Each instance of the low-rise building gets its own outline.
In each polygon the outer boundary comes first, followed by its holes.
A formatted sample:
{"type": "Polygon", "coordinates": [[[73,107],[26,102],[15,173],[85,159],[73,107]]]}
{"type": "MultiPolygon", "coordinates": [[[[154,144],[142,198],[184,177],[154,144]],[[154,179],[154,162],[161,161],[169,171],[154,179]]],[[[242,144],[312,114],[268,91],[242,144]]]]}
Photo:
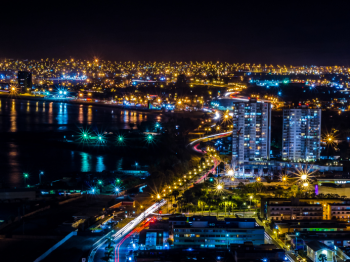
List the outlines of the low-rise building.
{"type": "Polygon", "coordinates": [[[323,220],[317,220],[309,221],[305,220],[301,221],[289,220],[286,220],[282,221],[275,221],[273,224],[274,229],[278,230],[280,234],[296,232],[336,232],[347,231],[348,229],[347,225],[343,223],[337,222],[339,221],[323,220]]]}
{"type": "Polygon", "coordinates": [[[314,220],[323,218],[323,206],[320,204],[310,204],[301,202],[297,203],[287,202],[279,204],[271,204],[267,206],[267,219],[275,221],[282,220],[314,220]]]}
{"type": "Polygon", "coordinates": [[[335,249],[335,253],[341,260],[345,261],[349,261],[350,259],[350,247],[348,246],[341,247],[335,246],[334,249],[335,249]]]}
{"type": "Polygon", "coordinates": [[[349,221],[350,219],[350,203],[348,204],[337,203],[327,204],[327,209],[328,217],[332,219],[342,220],[345,221],[349,221]]]}
{"type": "Polygon", "coordinates": [[[296,220],[300,220],[311,219],[315,220],[320,219],[330,219],[328,210],[326,205],[339,203],[340,204],[349,204],[350,206],[350,201],[348,200],[337,198],[274,198],[261,198],[260,217],[264,219],[282,220],[281,217],[285,217],[285,220],[293,218],[289,218],[292,213],[291,207],[295,207],[295,216],[293,217],[298,217],[298,213],[300,218],[294,218],[296,220]],[[322,207],[322,216],[320,216],[321,209],[322,207]],[[283,208],[283,210],[280,209],[283,208]],[[286,214],[286,216],[283,215],[286,214]]]}
{"type": "Polygon", "coordinates": [[[226,249],[231,243],[240,244],[249,241],[256,245],[264,244],[264,228],[260,226],[257,226],[255,219],[246,219],[234,218],[236,219],[227,218],[223,221],[208,219],[205,217],[197,217],[193,218],[190,218],[186,225],[174,225],[174,247],[189,248],[187,247],[196,248],[207,248],[226,249]]]}
{"type": "Polygon", "coordinates": [[[328,246],[318,241],[311,241],[313,242],[309,242],[306,246],[307,250],[307,256],[314,262],[325,261],[329,262],[333,262],[334,260],[334,250],[328,246]],[[324,259],[321,258],[324,257],[324,259]]]}
{"type": "Polygon", "coordinates": [[[145,229],[142,230],[139,235],[139,242],[138,242],[140,251],[141,250],[160,249],[169,249],[170,247],[170,243],[168,243],[169,235],[170,231],[169,222],[167,221],[156,221],[158,222],[153,223],[155,222],[150,223],[149,227],[145,229]]]}
{"type": "Polygon", "coordinates": [[[266,262],[271,261],[283,261],[287,260],[284,249],[277,249],[275,245],[272,244],[254,245],[250,242],[246,242],[243,244],[230,244],[230,252],[234,258],[236,262],[244,262],[253,260],[254,261],[258,260],[266,262]]]}

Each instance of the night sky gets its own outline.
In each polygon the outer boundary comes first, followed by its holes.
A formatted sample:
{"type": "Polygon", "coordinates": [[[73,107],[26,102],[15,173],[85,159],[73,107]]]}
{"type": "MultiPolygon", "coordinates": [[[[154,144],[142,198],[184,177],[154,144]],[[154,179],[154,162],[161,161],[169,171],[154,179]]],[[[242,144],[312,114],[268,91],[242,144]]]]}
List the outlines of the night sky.
{"type": "Polygon", "coordinates": [[[324,4],[320,1],[306,1],[301,2],[291,1],[261,1],[256,3],[252,1],[229,1],[196,2],[164,1],[160,2],[146,1],[141,4],[136,1],[94,1],[92,5],[82,1],[61,2],[57,1],[47,1],[40,5],[28,0],[25,5],[15,1],[2,5],[1,23],[0,58],[28,59],[53,58],[75,58],[90,59],[96,56],[105,60],[128,61],[217,61],[296,65],[350,65],[350,39],[349,4],[344,5],[347,1],[329,1],[324,4]]]}

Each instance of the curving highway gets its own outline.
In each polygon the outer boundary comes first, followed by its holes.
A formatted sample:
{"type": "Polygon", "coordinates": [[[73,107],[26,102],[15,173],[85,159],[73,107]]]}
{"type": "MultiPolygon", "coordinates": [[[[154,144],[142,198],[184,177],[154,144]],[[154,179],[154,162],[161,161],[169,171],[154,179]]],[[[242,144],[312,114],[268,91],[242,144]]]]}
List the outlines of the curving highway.
{"type": "Polygon", "coordinates": [[[202,137],[191,142],[186,146],[192,146],[197,142],[199,142],[203,140],[210,139],[217,139],[221,137],[227,136],[231,134],[232,134],[233,131],[229,131],[227,132],[219,133],[210,135],[208,136],[202,137]]]}

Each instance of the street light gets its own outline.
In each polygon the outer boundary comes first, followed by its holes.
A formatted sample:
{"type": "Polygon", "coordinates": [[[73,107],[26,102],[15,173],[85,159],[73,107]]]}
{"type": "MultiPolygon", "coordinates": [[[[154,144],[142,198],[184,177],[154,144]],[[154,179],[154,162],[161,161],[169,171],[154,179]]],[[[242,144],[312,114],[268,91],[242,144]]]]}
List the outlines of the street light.
{"type": "Polygon", "coordinates": [[[250,206],[251,204],[251,203],[253,196],[250,196],[250,206]]]}
{"type": "Polygon", "coordinates": [[[297,237],[300,236],[300,232],[296,232],[296,239],[295,250],[295,254],[297,251],[297,237]]]}
{"type": "Polygon", "coordinates": [[[39,176],[39,181],[41,185],[41,175],[45,174],[44,173],[43,171],[40,171],[39,176]]]}
{"type": "Polygon", "coordinates": [[[27,179],[29,176],[27,173],[23,173],[24,178],[24,182],[26,185],[27,179]]]}

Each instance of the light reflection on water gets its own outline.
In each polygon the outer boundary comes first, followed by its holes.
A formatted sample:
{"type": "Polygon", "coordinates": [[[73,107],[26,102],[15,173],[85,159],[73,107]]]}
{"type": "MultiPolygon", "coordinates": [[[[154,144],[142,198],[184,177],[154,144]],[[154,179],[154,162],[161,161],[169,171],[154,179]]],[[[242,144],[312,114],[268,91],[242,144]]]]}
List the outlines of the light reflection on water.
{"type": "Polygon", "coordinates": [[[87,172],[91,171],[90,168],[89,158],[89,154],[82,152],[80,152],[81,160],[81,172],[87,172]]]}
{"type": "MultiPolygon", "coordinates": [[[[71,104],[59,102],[19,100],[0,98],[0,134],[22,132],[51,132],[56,133],[62,132],[62,130],[75,132],[81,127],[88,128],[93,127],[99,130],[114,131],[131,128],[136,129],[139,124],[144,121],[163,121],[165,118],[158,113],[129,110],[122,110],[111,107],[97,107],[89,105],[71,104]]],[[[0,180],[6,183],[10,186],[23,186],[23,172],[30,172],[30,178],[29,184],[38,183],[38,174],[40,170],[46,171],[43,179],[49,181],[61,178],[65,175],[74,172],[100,172],[104,170],[111,171],[126,168],[130,168],[129,160],[124,158],[113,155],[106,155],[102,152],[90,153],[59,148],[46,147],[43,143],[37,146],[23,144],[15,140],[2,139],[0,135],[0,167],[1,173],[0,180]]]]}
{"type": "Polygon", "coordinates": [[[105,166],[103,162],[103,157],[101,156],[97,156],[96,172],[101,172],[105,170],[105,166]]]}

